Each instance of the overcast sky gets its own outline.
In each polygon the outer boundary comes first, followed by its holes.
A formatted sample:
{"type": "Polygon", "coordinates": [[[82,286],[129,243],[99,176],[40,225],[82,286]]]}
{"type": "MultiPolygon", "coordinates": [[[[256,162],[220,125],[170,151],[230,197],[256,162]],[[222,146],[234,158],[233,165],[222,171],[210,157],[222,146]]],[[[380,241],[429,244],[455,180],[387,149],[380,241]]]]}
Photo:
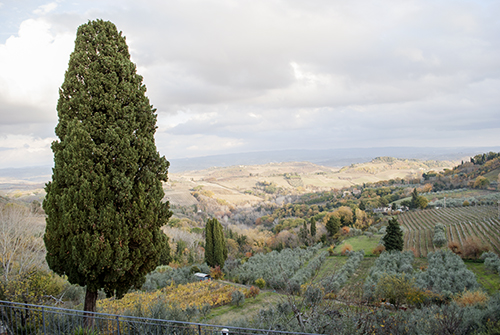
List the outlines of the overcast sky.
{"type": "Polygon", "coordinates": [[[303,0],[196,0],[142,1],[132,0],[66,1],[0,0],[0,168],[52,164],[51,142],[56,139],[53,129],[57,123],[56,102],[79,25],[96,18],[113,21],[126,37],[132,59],[143,77],[151,103],[158,109],[157,147],[168,159],[241,152],[286,149],[404,146],[450,147],[457,146],[499,146],[500,142],[500,1],[420,0],[325,1],[303,0]]]}

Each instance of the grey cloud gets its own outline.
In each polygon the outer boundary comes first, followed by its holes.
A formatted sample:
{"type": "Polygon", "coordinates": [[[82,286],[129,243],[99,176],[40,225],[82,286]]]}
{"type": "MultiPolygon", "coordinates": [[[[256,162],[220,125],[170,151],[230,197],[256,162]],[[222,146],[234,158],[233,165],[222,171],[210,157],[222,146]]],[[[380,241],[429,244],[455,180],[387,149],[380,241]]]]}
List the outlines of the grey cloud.
{"type": "MultiPolygon", "coordinates": [[[[126,36],[132,57],[148,88],[148,96],[164,122],[157,131],[157,142],[161,152],[171,157],[180,157],[265,149],[316,148],[404,145],[499,145],[500,106],[500,27],[497,23],[500,5],[493,2],[420,1],[408,2],[378,0],[367,2],[317,1],[309,2],[293,0],[284,2],[254,1],[147,1],[139,3],[131,0],[118,1],[90,1],[78,6],[62,2],[57,12],[47,15],[56,32],[72,30],[89,19],[100,18],[113,21],[126,36]],[[172,127],[167,121],[179,112],[186,112],[192,118],[172,127]]],[[[13,125],[28,122],[49,125],[48,115],[55,115],[55,111],[45,111],[39,115],[20,106],[12,106],[5,122],[13,125]]],[[[42,127],[29,126],[38,135],[42,127]]],[[[0,131],[11,131],[15,128],[0,127],[0,131]]]]}

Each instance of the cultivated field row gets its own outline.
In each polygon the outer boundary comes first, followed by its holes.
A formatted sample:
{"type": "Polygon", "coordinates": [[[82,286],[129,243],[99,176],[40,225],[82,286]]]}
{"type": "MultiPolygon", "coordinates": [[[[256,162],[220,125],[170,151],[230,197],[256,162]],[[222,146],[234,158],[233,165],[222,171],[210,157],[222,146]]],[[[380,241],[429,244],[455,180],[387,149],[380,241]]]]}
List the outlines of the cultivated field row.
{"type": "Polygon", "coordinates": [[[475,207],[464,207],[452,208],[430,209],[407,212],[398,216],[399,222],[404,228],[404,246],[405,250],[415,249],[417,256],[426,257],[429,252],[436,251],[432,242],[434,227],[436,223],[442,223],[446,228],[446,232],[448,241],[455,241],[462,246],[468,237],[472,236],[476,236],[490,245],[497,254],[500,254],[500,221],[498,218],[498,206],[479,206],[475,207]]]}

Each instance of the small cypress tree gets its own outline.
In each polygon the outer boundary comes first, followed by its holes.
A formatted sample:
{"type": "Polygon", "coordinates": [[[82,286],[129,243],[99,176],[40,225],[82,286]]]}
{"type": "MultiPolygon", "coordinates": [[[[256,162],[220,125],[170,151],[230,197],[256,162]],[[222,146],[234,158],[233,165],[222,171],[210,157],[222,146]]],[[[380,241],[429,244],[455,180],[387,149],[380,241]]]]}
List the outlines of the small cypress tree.
{"type": "Polygon", "coordinates": [[[383,237],[384,245],[387,251],[395,250],[402,251],[404,246],[403,233],[398,222],[397,218],[393,217],[389,220],[389,224],[387,228],[385,236],[383,237]]]}
{"type": "Polygon", "coordinates": [[[161,201],[164,196],[161,182],[167,180],[168,161],[157,152],[154,137],[156,126],[156,114],[145,94],[146,88],[131,61],[125,39],[112,22],[97,20],[81,25],[78,29],[75,44],[60,92],[57,107],[59,121],[55,131],[60,141],[53,142],[54,164],[52,179],[46,186],[47,195],[42,205],[47,215],[44,240],[47,251],[46,259],[49,266],[56,273],[67,276],[70,283],[86,287],[84,311],[95,312],[97,291],[103,288],[108,296],[122,297],[131,287],[140,288],[145,281],[145,276],[159,264],[168,262],[170,254],[167,236],[161,230],[171,215],[168,204],[161,201]]]}
{"type": "Polygon", "coordinates": [[[419,204],[418,199],[419,198],[417,189],[415,187],[412,193],[412,198],[410,204],[410,208],[418,208],[419,204]]]}
{"type": "Polygon", "coordinates": [[[312,237],[314,238],[316,234],[316,220],[313,218],[311,218],[310,231],[312,237]]]}
{"type": "Polygon", "coordinates": [[[205,256],[205,260],[209,266],[213,267],[218,266],[223,267],[226,259],[227,259],[227,249],[223,233],[223,229],[221,224],[217,219],[213,218],[208,220],[206,226],[205,256]]]}

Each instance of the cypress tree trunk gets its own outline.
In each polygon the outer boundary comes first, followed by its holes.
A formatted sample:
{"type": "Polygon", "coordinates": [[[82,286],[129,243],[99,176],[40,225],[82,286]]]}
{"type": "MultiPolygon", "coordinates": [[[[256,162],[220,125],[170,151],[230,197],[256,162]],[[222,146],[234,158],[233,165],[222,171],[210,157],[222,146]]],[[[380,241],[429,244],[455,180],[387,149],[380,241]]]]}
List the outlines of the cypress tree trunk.
{"type": "Polygon", "coordinates": [[[84,317],[85,315],[84,324],[85,328],[90,329],[94,328],[94,314],[92,314],[96,312],[96,302],[98,294],[97,290],[92,290],[87,287],[86,292],[84,306],[84,312],[85,310],[84,317]]]}

